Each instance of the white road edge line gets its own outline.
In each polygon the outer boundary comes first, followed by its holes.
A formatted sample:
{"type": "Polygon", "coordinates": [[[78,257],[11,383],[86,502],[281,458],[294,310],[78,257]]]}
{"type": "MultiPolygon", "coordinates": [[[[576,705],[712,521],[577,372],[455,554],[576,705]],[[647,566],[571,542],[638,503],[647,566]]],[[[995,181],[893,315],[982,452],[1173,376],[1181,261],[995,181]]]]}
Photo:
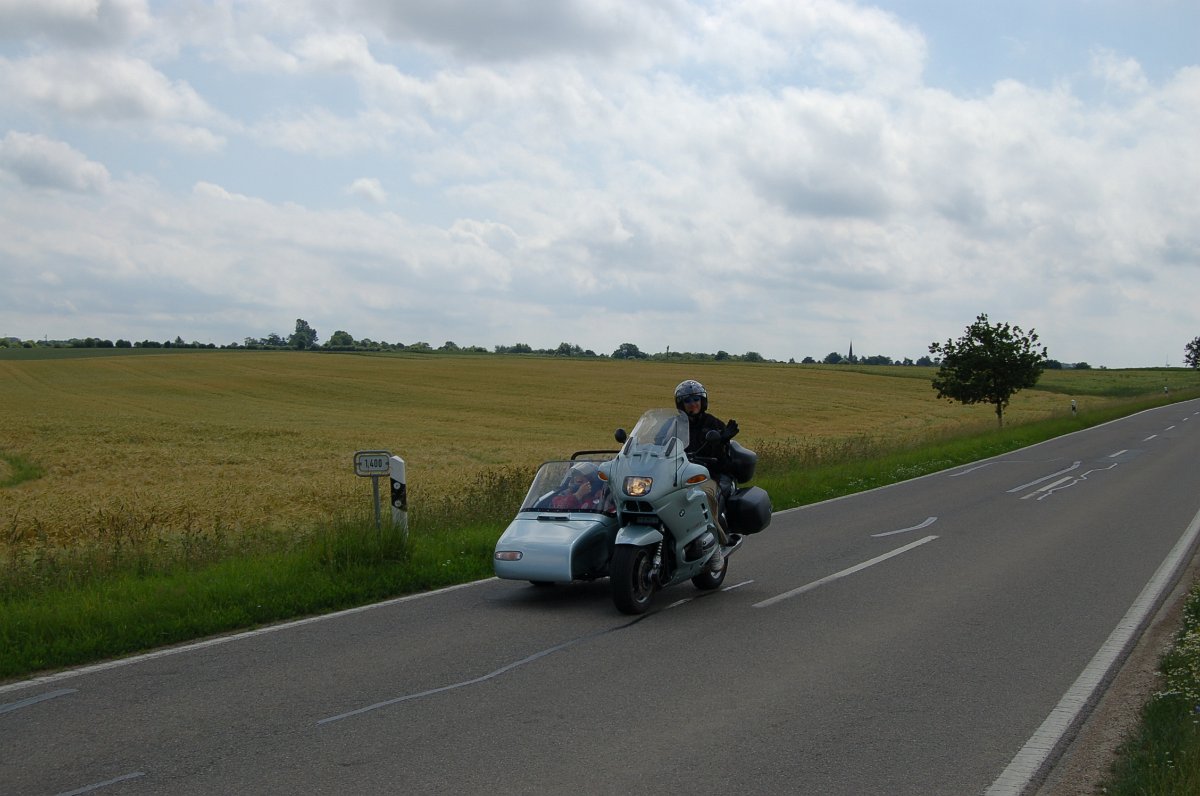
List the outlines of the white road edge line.
{"type": "Polygon", "coordinates": [[[932,541],[940,538],[934,534],[854,566],[805,585],[755,604],[751,607],[758,608],[768,607],[782,601],[814,589],[831,582],[855,573],[932,541]]]}
{"type": "Polygon", "coordinates": [[[1050,714],[986,792],[984,796],[1019,796],[1039,773],[1065,734],[1074,724],[1085,707],[1091,703],[1096,692],[1129,643],[1137,636],[1164,594],[1174,581],[1178,571],[1189,555],[1200,531],[1200,512],[1197,512],[1187,529],[1109,637],[1050,714]]]}

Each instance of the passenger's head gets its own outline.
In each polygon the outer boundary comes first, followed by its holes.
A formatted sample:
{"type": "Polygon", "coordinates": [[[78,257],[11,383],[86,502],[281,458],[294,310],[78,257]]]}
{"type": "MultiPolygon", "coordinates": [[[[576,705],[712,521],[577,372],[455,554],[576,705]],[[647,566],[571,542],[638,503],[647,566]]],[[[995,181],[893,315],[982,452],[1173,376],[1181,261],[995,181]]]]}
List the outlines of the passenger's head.
{"type": "Polygon", "coordinates": [[[598,472],[596,465],[590,462],[578,462],[572,466],[568,472],[568,479],[573,484],[580,484],[586,481],[593,481],[598,472]]]}

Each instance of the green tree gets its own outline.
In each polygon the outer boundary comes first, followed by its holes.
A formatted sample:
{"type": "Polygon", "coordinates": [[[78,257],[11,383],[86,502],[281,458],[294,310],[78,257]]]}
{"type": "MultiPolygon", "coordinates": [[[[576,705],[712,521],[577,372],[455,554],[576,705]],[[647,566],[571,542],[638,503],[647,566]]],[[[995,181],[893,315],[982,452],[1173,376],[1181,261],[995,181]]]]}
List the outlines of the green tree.
{"type": "Polygon", "coordinates": [[[353,347],[355,342],[351,334],[343,330],[338,330],[332,333],[326,344],[330,347],[344,347],[346,348],[353,347]]]}
{"type": "Polygon", "coordinates": [[[296,349],[301,350],[317,347],[317,342],[318,336],[316,330],[311,327],[308,322],[302,319],[297,319],[294,333],[288,337],[288,345],[296,349]]]}
{"type": "Polygon", "coordinates": [[[1035,386],[1048,360],[1046,347],[1038,348],[1038,336],[1032,328],[1027,334],[1019,327],[1005,323],[989,324],[987,314],[980,314],[959,340],[930,344],[929,353],[941,356],[941,364],[931,386],[937,390],[938,396],[966,404],[989,403],[994,405],[999,424],[1003,426],[1003,413],[1012,395],[1021,389],[1035,386]]]}
{"type": "Polygon", "coordinates": [[[1200,368],[1200,335],[1185,346],[1185,364],[1193,368],[1200,368]]]}
{"type": "Polygon", "coordinates": [[[612,354],[612,358],[617,359],[647,359],[648,355],[640,351],[639,347],[635,344],[626,342],[621,344],[612,354]]]}

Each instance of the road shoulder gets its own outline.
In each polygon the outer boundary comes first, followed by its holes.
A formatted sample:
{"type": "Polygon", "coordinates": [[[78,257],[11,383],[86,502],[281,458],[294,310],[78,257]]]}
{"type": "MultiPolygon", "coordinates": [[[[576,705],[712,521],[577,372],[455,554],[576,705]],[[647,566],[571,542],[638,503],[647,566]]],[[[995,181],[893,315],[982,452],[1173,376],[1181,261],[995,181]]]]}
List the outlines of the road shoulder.
{"type": "Polygon", "coordinates": [[[1151,621],[1117,674],[1039,789],[1035,791],[1036,796],[1092,796],[1100,792],[1099,783],[1108,773],[1118,748],[1138,727],[1142,708],[1159,686],[1158,666],[1162,657],[1172,646],[1182,624],[1183,610],[1190,590],[1200,572],[1200,551],[1196,551],[1180,579],[1151,621]]]}

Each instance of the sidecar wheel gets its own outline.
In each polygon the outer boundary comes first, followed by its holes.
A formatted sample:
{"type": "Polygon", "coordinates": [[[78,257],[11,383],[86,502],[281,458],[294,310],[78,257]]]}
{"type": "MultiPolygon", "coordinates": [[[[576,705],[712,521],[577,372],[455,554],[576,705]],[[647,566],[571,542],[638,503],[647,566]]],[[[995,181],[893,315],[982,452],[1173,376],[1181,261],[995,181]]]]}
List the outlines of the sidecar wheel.
{"type": "Polygon", "coordinates": [[[610,578],[614,603],[621,612],[628,614],[641,614],[647,610],[655,590],[652,574],[652,564],[651,547],[638,547],[622,545],[615,548],[610,569],[610,578]]]}
{"type": "Polygon", "coordinates": [[[728,559],[725,563],[720,572],[714,575],[710,570],[706,570],[691,579],[694,586],[698,589],[706,591],[715,590],[721,586],[725,578],[729,565],[728,559]]]}

